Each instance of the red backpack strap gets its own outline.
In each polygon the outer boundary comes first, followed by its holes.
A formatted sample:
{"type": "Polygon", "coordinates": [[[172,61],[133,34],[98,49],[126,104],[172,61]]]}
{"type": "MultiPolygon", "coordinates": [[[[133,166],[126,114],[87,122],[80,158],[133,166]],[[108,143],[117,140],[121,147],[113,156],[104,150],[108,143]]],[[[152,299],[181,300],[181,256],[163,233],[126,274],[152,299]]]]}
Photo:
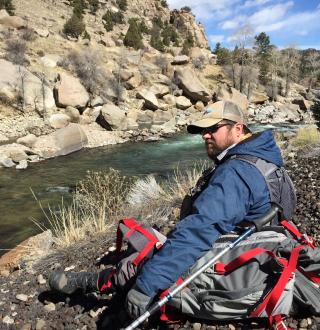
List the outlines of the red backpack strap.
{"type": "Polygon", "coordinates": [[[141,261],[145,258],[152,249],[159,241],[157,237],[152,233],[143,227],[134,219],[130,218],[127,218],[120,221],[119,224],[117,231],[117,236],[116,249],[117,253],[120,253],[123,241],[123,235],[120,229],[120,223],[122,223],[129,228],[129,232],[126,234],[126,238],[130,237],[135,231],[137,231],[147,238],[148,242],[140,252],[137,257],[133,260],[133,264],[137,266],[139,265],[141,261]]]}
{"type": "Polygon", "coordinates": [[[306,235],[301,233],[298,229],[287,221],[286,220],[282,220],[280,224],[292,234],[300,243],[305,244],[314,249],[316,246],[314,241],[312,237],[306,235]]]}
{"type": "Polygon", "coordinates": [[[283,319],[282,315],[278,314],[280,315],[276,315],[270,318],[270,324],[274,325],[274,329],[277,330],[293,330],[285,324],[283,319]]]}
{"type": "Polygon", "coordinates": [[[298,260],[299,252],[304,247],[300,245],[292,250],[288,264],[284,269],[277,283],[268,295],[258,307],[251,313],[250,317],[257,317],[265,310],[268,316],[272,316],[272,313],[278,302],[288,282],[292,277],[296,270],[298,260]]]}

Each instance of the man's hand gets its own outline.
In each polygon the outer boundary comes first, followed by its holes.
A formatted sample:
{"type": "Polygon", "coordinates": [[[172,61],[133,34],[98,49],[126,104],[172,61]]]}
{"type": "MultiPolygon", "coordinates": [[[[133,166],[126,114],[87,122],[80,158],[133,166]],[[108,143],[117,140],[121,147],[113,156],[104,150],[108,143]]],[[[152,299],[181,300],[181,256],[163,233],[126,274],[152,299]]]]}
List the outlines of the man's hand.
{"type": "Polygon", "coordinates": [[[127,311],[131,318],[135,319],[142,315],[147,309],[151,303],[153,299],[141,292],[137,286],[133,286],[133,288],[128,292],[126,300],[126,305],[127,311]]]}

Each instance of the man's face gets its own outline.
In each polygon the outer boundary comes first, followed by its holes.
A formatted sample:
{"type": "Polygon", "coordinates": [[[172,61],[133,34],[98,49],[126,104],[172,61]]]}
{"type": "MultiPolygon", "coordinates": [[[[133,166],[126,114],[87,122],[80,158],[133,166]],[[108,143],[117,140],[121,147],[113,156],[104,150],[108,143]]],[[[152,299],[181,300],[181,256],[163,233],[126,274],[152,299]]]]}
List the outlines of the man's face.
{"type": "Polygon", "coordinates": [[[208,156],[214,161],[219,154],[230,146],[238,142],[239,142],[239,135],[237,132],[236,125],[228,124],[222,121],[217,124],[211,129],[205,130],[203,131],[202,136],[205,141],[208,156]]]}

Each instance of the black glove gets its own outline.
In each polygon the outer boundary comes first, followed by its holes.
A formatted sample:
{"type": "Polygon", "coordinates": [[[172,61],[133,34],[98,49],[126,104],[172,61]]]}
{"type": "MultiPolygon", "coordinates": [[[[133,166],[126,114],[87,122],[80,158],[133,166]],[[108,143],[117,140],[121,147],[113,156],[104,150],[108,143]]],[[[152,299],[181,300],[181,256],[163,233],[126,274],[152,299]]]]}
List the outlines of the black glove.
{"type": "Polygon", "coordinates": [[[141,292],[137,286],[136,285],[127,293],[126,304],[127,312],[131,318],[135,319],[142,315],[147,309],[151,303],[153,299],[147,295],[141,292]]]}

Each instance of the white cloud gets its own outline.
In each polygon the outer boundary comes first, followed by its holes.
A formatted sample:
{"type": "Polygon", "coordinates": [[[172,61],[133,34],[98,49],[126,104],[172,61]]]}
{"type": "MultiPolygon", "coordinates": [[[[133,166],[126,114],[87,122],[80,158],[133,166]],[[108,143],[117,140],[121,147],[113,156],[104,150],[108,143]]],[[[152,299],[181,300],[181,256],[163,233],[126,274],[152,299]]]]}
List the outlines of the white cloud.
{"type": "Polygon", "coordinates": [[[243,9],[247,9],[249,8],[261,6],[266,4],[272,1],[273,0],[247,0],[242,7],[243,9]]]}
{"type": "Polygon", "coordinates": [[[219,26],[221,29],[226,30],[233,30],[241,26],[247,21],[248,17],[244,15],[238,15],[237,17],[231,20],[228,20],[220,23],[219,26]]]}
{"type": "Polygon", "coordinates": [[[224,41],[224,37],[225,39],[224,35],[209,35],[208,38],[210,42],[215,43],[224,41]]]}

